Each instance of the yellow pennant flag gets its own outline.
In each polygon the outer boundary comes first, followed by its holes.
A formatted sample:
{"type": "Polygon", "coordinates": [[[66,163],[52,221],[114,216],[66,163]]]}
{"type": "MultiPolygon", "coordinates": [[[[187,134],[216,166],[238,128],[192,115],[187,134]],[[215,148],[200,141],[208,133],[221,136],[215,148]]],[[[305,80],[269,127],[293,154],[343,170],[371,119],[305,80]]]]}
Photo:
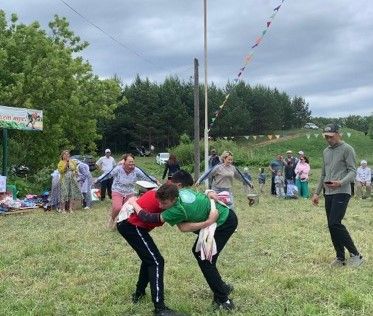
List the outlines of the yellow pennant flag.
{"type": "Polygon", "coordinates": [[[310,134],[306,134],[307,139],[310,139],[311,134],[310,136],[310,134]]]}
{"type": "Polygon", "coordinates": [[[273,136],[274,135],[267,135],[267,137],[271,140],[273,136]]]}
{"type": "Polygon", "coordinates": [[[257,136],[255,135],[253,135],[254,140],[258,139],[257,138],[257,136]]]}
{"type": "Polygon", "coordinates": [[[276,139],[279,139],[280,137],[280,135],[275,135],[276,139]]]}

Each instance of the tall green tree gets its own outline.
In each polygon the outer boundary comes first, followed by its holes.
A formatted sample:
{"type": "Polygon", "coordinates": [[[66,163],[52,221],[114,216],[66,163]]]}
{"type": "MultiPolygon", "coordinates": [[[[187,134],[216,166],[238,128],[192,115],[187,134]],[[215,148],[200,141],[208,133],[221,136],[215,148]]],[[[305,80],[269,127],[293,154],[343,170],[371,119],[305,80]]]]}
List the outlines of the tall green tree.
{"type": "Polygon", "coordinates": [[[295,114],[296,123],[294,127],[301,127],[310,120],[311,116],[311,112],[309,109],[309,105],[304,99],[304,98],[297,96],[295,96],[291,101],[291,105],[295,114]]]}
{"type": "Polygon", "coordinates": [[[121,86],[114,80],[101,80],[93,74],[91,66],[79,56],[79,52],[87,46],[87,42],[82,42],[69,28],[68,20],[56,16],[50,24],[50,35],[36,22],[27,25],[18,22],[17,16],[13,14],[8,24],[4,11],[0,11],[0,38],[1,42],[0,57],[0,104],[16,107],[33,108],[43,110],[43,132],[10,131],[10,163],[26,163],[36,170],[46,165],[57,162],[60,151],[65,148],[83,152],[91,152],[95,150],[97,141],[101,136],[97,130],[97,119],[109,117],[118,104],[118,97],[121,93],[121,86]]]}

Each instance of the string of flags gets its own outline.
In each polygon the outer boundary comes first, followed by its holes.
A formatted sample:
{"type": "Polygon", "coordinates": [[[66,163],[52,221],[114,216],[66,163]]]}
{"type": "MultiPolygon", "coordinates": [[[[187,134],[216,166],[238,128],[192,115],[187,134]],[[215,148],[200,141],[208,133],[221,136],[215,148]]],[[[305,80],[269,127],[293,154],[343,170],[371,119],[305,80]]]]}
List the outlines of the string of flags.
{"type": "MultiPolygon", "coordinates": [[[[311,134],[307,133],[306,135],[307,139],[310,139],[312,135],[316,137],[316,139],[319,135],[323,135],[322,134],[318,134],[314,133],[316,134],[311,134]]],[[[348,138],[350,138],[352,134],[350,133],[352,132],[347,132],[346,134],[348,138]]],[[[341,136],[343,136],[343,133],[340,133],[341,136]]]]}
{"type": "MultiPolygon", "coordinates": [[[[230,136],[216,137],[218,138],[222,138],[226,140],[232,140],[241,138],[245,138],[247,140],[252,139],[254,140],[261,139],[265,138],[269,140],[273,140],[286,137],[288,136],[276,134],[269,134],[265,135],[261,134],[262,135],[255,135],[235,136],[230,136]]],[[[321,135],[322,138],[322,133],[316,133],[312,134],[308,133],[304,135],[307,137],[305,138],[309,139],[312,137],[318,138],[321,135]]],[[[352,133],[351,132],[347,132],[346,135],[349,139],[352,135],[352,133]]],[[[341,133],[339,134],[342,136],[345,134],[341,133]]]]}
{"type": "Polygon", "coordinates": [[[243,64],[240,68],[238,73],[230,90],[225,96],[223,103],[219,107],[217,111],[215,111],[214,116],[211,120],[208,131],[211,129],[215,121],[219,116],[221,112],[229,98],[231,91],[234,89],[246,68],[253,58],[255,50],[261,43],[268,30],[272,24],[275,17],[279,11],[282,5],[285,0],[281,0],[281,4],[275,7],[272,14],[267,21],[265,29],[261,33],[256,39],[254,43],[250,47],[250,52],[246,55],[245,55],[243,64]]]}

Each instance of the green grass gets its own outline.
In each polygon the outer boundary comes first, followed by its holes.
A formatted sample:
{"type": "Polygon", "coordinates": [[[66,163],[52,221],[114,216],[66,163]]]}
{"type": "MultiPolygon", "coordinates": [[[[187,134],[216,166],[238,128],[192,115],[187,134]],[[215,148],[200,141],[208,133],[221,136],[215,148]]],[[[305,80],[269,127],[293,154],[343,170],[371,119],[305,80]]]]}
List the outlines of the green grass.
{"type": "MultiPolygon", "coordinates": [[[[241,187],[237,184],[235,188],[239,224],[238,231],[232,237],[219,259],[219,269],[225,280],[235,285],[235,290],[232,296],[238,308],[237,315],[373,315],[373,265],[371,259],[373,239],[372,200],[351,200],[345,223],[366,260],[365,264],[359,269],[346,268],[334,270],[328,266],[334,255],[322,206],[313,208],[309,200],[279,200],[267,194],[261,196],[259,204],[253,207],[248,207],[241,187]]],[[[145,301],[135,306],[131,304],[130,297],[135,285],[140,260],[119,234],[106,228],[108,203],[99,202],[91,211],[78,211],[72,214],[45,213],[41,211],[20,215],[0,216],[0,268],[1,282],[0,287],[1,315],[151,315],[152,306],[149,291],[145,301]]],[[[211,294],[191,253],[195,235],[191,233],[180,233],[176,228],[166,225],[151,232],[166,260],[165,277],[167,305],[193,315],[204,315],[213,314],[211,307],[211,294]]]]}
{"type": "MultiPolygon", "coordinates": [[[[237,315],[373,315],[373,266],[371,257],[373,240],[373,200],[351,200],[344,222],[366,260],[363,266],[357,269],[347,268],[333,270],[329,266],[334,254],[322,205],[314,208],[309,200],[279,200],[267,194],[262,195],[258,205],[249,207],[241,187],[235,183],[235,194],[239,226],[219,258],[218,266],[224,279],[236,287],[232,296],[237,306],[237,315]]],[[[73,214],[46,213],[39,211],[21,215],[0,216],[0,315],[151,315],[152,305],[148,288],[146,300],[138,305],[132,305],[130,298],[136,283],[139,264],[136,254],[118,233],[106,228],[108,203],[98,202],[91,211],[78,211],[73,214]]],[[[175,227],[165,226],[154,230],[152,234],[166,261],[165,274],[165,288],[166,302],[170,307],[192,315],[213,315],[211,307],[211,293],[191,253],[195,235],[191,233],[180,233],[175,227]]],[[[314,191],[320,172],[316,167],[326,143],[320,138],[307,139],[300,137],[266,145],[246,147],[261,157],[265,154],[271,157],[278,152],[284,153],[289,148],[295,151],[302,149],[310,155],[312,172],[309,188],[314,191]]],[[[357,134],[346,141],[355,147],[359,159],[364,158],[373,162],[372,141],[357,134]]],[[[156,165],[154,157],[146,158],[136,157],[136,163],[160,179],[164,168],[156,165]]],[[[257,166],[250,168],[255,179],[257,166]]]]}

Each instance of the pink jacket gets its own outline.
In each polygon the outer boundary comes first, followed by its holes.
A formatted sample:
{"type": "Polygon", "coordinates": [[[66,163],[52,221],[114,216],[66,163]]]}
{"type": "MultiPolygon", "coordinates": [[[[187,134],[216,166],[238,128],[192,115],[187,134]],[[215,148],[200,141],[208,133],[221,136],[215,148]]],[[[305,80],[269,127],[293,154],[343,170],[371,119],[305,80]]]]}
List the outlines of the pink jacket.
{"type": "Polygon", "coordinates": [[[299,161],[297,165],[296,166],[295,170],[296,178],[298,178],[302,180],[308,180],[309,176],[310,169],[310,165],[308,163],[299,161]]]}

